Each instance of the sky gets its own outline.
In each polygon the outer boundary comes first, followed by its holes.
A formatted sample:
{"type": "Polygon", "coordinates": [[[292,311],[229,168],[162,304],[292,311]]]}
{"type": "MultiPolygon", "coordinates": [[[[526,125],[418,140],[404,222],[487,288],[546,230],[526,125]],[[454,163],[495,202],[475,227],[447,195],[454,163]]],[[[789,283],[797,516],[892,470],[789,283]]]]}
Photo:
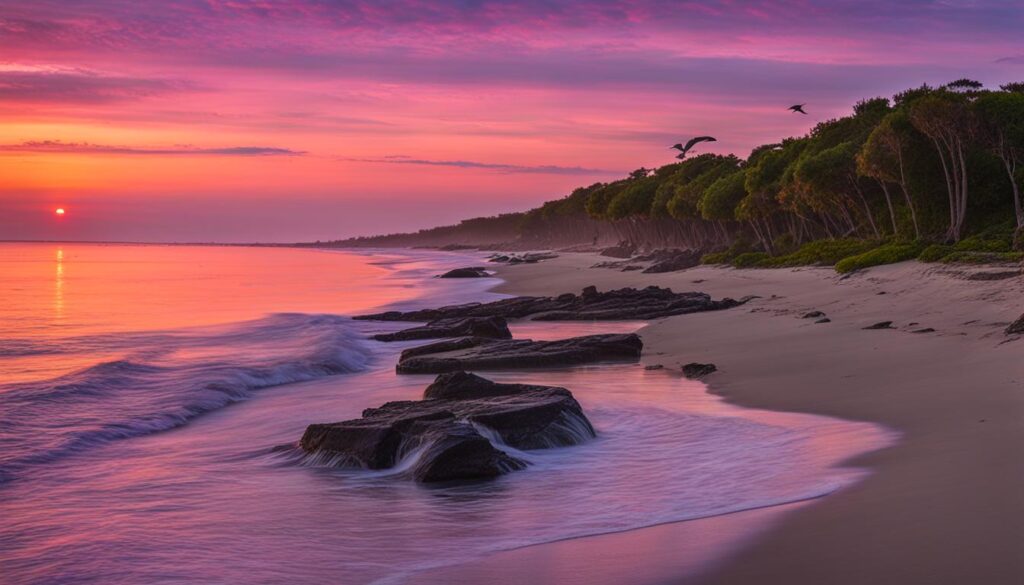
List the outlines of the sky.
{"type": "Polygon", "coordinates": [[[846,113],[857,99],[890,95],[904,88],[971,77],[992,86],[1024,78],[1024,4],[1018,0],[766,0],[650,1],[206,0],[0,0],[0,239],[264,242],[310,241],[418,229],[470,217],[524,209],[567,194],[576,186],[614,179],[642,166],[654,167],[674,161],[667,146],[701,133],[719,137],[706,151],[747,155],[753,146],[806,132],[815,122],[846,113]],[[786,111],[793,103],[807,103],[808,117],[786,111]]]}

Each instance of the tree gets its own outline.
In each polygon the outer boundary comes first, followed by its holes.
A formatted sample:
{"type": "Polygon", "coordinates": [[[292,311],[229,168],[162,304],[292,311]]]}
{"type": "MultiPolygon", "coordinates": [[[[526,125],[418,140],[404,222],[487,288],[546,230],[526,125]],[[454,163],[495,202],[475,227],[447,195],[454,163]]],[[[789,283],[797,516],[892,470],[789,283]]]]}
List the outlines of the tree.
{"type": "Polygon", "coordinates": [[[1002,92],[993,92],[980,97],[973,105],[978,115],[979,133],[983,143],[1001,160],[1008,175],[1011,186],[1018,235],[1024,228],[1024,203],[1021,198],[1019,170],[1024,170],[1024,93],[1002,92]]]}
{"type": "Polygon", "coordinates": [[[910,194],[904,158],[905,143],[904,134],[908,129],[909,123],[904,112],[900,110],[887,114],[869,136],[857,156],[858,173],[877,179],[885,194],[894,233],[899,234],[892,202],[886,182],[894,183],[900,186],[906,204],[911,216],[915,239],[919,239],[921,234],[915,206],[910,194]]]}
{"type": "Polygon", "coordinates": [[[709,185],[699,203],[699,209],[702,217],[707,220],[736,220],[736,207],[747,195],[745,184],[746,177],[744,172],[737,169],[731,173],[719,178],[709,185]]]}
{"type": "Polygon", "coordinates": [[[968,182],[967,151],[975,133],[975,121],[962,95],[947,91],[937,90],[914,101],[909,108],[909,118],[914,127],[931,140],[940,159],[945,177],[949,204],[949,227],[946,239],[957,242],[961,239],[968,202],[968,182]]]}

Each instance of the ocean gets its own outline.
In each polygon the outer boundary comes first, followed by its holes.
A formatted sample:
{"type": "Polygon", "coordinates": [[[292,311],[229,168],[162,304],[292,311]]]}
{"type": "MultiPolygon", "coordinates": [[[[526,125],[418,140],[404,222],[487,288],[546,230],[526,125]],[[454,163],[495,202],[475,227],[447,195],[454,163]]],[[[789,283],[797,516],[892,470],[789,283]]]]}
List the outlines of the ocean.
{"type": "MultiPolygon", "coordinates": [[[[648,371],[638,364],[613,364],[563,369],[483,373],[492,379],[564,386],[573,392],[598,431],[597,439],[575,447],[514,453],[530,467],[489,482],[442,486],[414,485],[395,471],[343,469],[313,463],[293,449],[307,424],[348,419],[389,400],[418,398],[432,377],[395,375],[397,353],[417,342],[387,344],[369,340],[369,334],[403,328],[402,324],[353,321],[358,313],[499,299],[492,279],[449,280],[432,277],[450,268],[483,263],[482,255],[416,251],[350,251],[254,247],[0,243],[0,579],[5,583],[383,583],[422,582],[433,568],[470,564],[498,551],[777,506],[821,497],[859,481],[864,472],[838,463],[891,440],[879,427],[813,416],[741,409],[710,395],[702,384],[666,370],[648,371]]],[[[515,336],[548,339],[593,333],[636,331],[643,322],[524,323],[513,325],[515,336]]],[[[678,542],[682,555],[692,544],[694,571],[725,556],[763,526],[754,519],[709,551],[695,543],[678,542]]]]}

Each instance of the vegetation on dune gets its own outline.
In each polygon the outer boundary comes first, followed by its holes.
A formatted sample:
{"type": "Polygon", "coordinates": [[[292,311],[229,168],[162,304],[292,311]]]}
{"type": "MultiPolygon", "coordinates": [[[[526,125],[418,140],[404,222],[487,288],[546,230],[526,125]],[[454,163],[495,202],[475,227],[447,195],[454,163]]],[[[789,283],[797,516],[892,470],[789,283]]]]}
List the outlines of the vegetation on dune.
{"type": "Polygon", "coordinates": [[[1024,83],[1007,84],[993,90],[963,78],[940,87],[920,86],[888,98],[873,98],[856,103],[849,115],[817,124],[808,134],[755,148],[745,160],[730,155],[702,154],[652,170],[640,168],[621,180],[581,187],[563,198],[516,216],[519,240],[588,243],[611,237],[638,248],[679,246],[705,250],[704,263],[763,268],[805,265],[834,265],[839,272],[915,258],[931,262],[1013,261],[1024,248],[1024,83]]]}

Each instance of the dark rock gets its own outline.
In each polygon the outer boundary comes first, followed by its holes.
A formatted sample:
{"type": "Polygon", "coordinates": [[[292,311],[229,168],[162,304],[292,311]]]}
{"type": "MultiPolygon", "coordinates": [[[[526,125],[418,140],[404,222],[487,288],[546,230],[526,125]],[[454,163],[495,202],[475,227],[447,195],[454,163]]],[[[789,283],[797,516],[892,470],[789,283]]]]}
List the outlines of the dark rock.
{"type": "Polygon", "coordinates": [[[600,251],[600,256],[625,259],[632,257],[636,248],[625,243],[606,248],[600,251]]]}
{"type": "Polygon", "coordinates": [[[373,335],[374,339],[380,341],[396,341],[437,338],[466,337],[477,337],[501,339],[510,339],[512,335],[508,328],[507,321],[501,316],[484,317],[449,318],[432,321],[422,326],[391,333],[373,335]]]}
{"type": "Polygon", "coordinates": [[[626,288],[605,292],[598,292],[595,286],[585,288],[581,295],[565,294],[554,297],[517,297],[486,303],[475,303],[405,312],[394,311],[355,317],[364,320],[407,321],[430,321],[445,318],[501,316],[510,319],[529,317],[538,320],[643,320],[706,311],[726,309],[740,305],[755,297],[747,297],[738,301],[731,299],[713,300],[705,293],[695,292],[675,293],[670,289],[651,286],[643,289],[626,288]]]}
{"type": "Polygon", "coordinates": [[[807,313],[802,316],[802,318],[806,319],[817,318],[825,317],[825,313],[819,310],[815,310],[807,313]]]}
{"type": "Polygon", "coordinates": [[[621,269],[621,271],[626,272],[644,270],[643,266],[639,265],[627,265],[621,269]]]}
{"type": "Polygon", "coordinates": [[[362,418],[336,423],[310,425],[299,443],[303,450],[338,465],[380,469],[393,467],[412,452],[420,450],[410,473],[417,481],[430,482],[489,478],[525,467],[525,463],[494,446],[482,433],[481,429],[494,433],[505,444],[521,450],[578,444],[595,436],[594,430],[570,392],[563,388],[515,384],[499,384],[463,371],[440,375],[427,390],[424,400],[390,402],[378,408],[364,410],[362,418]]]}
{"type": "Polygon", "coordinates": [[[933,328],[930,327],[926,328],[919,329],[912,331],[912,333],[931,333],[937,331],[933,328]]]}
{"type": "Polygon", "coordinates": [[[702,378],[718,370],[714,364],[692,363],[688,363],[681,368],[684,376],[690,379],[697,379],[702,378]]]}
{"type": "Polygon", "coordinates": [[[869,326],[862,328],[866,330],[891,329],[893,322],[891,321],[882,321],[884,322],[879,322],[869,326]]]}
{"type": "Polygon", "coordinates": [[[439,278],[477,278],[490,276],[484,268],[480,267],[470,267],[468,268],[460,268],[451,270],[439,276],[439,278]]]}
{"type": "Polygon", "coordinates": [[[513,264],[536,263],[545,260],[557,258],[557,254],[546,252],[531,252],[533,253],[513,254],[495,254],[488,260],[491,262],[513,264]]]}
{"type": "Polygon", "coordinates": [[[638,360],[644,344],[636,334],[607,334],[585,336],[553,341],[513,340],[500,340],[472,337],[443,341],[403,351],[396,366],[397,373],[408,374],[442,373],[467,369],[501,369],[551,367],[558,367],[613,360],[638,360]]]}
{"type": "Polygon", "coordinates": [[[832,320],[826,317],[824,318],[818,319],[813,323],[817,324],[830,323],[831,321],[832,320]]]}
{"type": "Polygon", "coordinates": [[[654,365],[649,365],[645,366],[645,370],[659,370],[664,369],[664,365],[660,364],[652,364],[654,365]]]}
{"type": "Polygon", "coordinates": [[[639,262],[660,262],[673,259],[677,256],[686,252],[686,250],[675,248],[673,249],[658,249],[646,254],[636,256],[631,260],[639,262]]]}
{"type": "Polygon", "coordinates": [[[1005,333],[1008,335],[1024,334],[1024,315],[1020,315],[1022,316],[1013,322],[1006,328],[1005,333]]]}
{"type": "Polygon", "coordinates": [[[697,250],[688,250],[678,253],[670,258],[659,261],[645,269],[642,273],[663,273],[683,270],[694,267],[699,265],[702,257],[703,253],[697,250]]]}
{"type": "Polygon", "coordinates": [[[457,371],[441,374],[424,390],[423,399],[462,400],[492,398],[541,390],[550,390],[554,387],[538,385],[498,383],[474,374],[463,371],[457,371]]]}

